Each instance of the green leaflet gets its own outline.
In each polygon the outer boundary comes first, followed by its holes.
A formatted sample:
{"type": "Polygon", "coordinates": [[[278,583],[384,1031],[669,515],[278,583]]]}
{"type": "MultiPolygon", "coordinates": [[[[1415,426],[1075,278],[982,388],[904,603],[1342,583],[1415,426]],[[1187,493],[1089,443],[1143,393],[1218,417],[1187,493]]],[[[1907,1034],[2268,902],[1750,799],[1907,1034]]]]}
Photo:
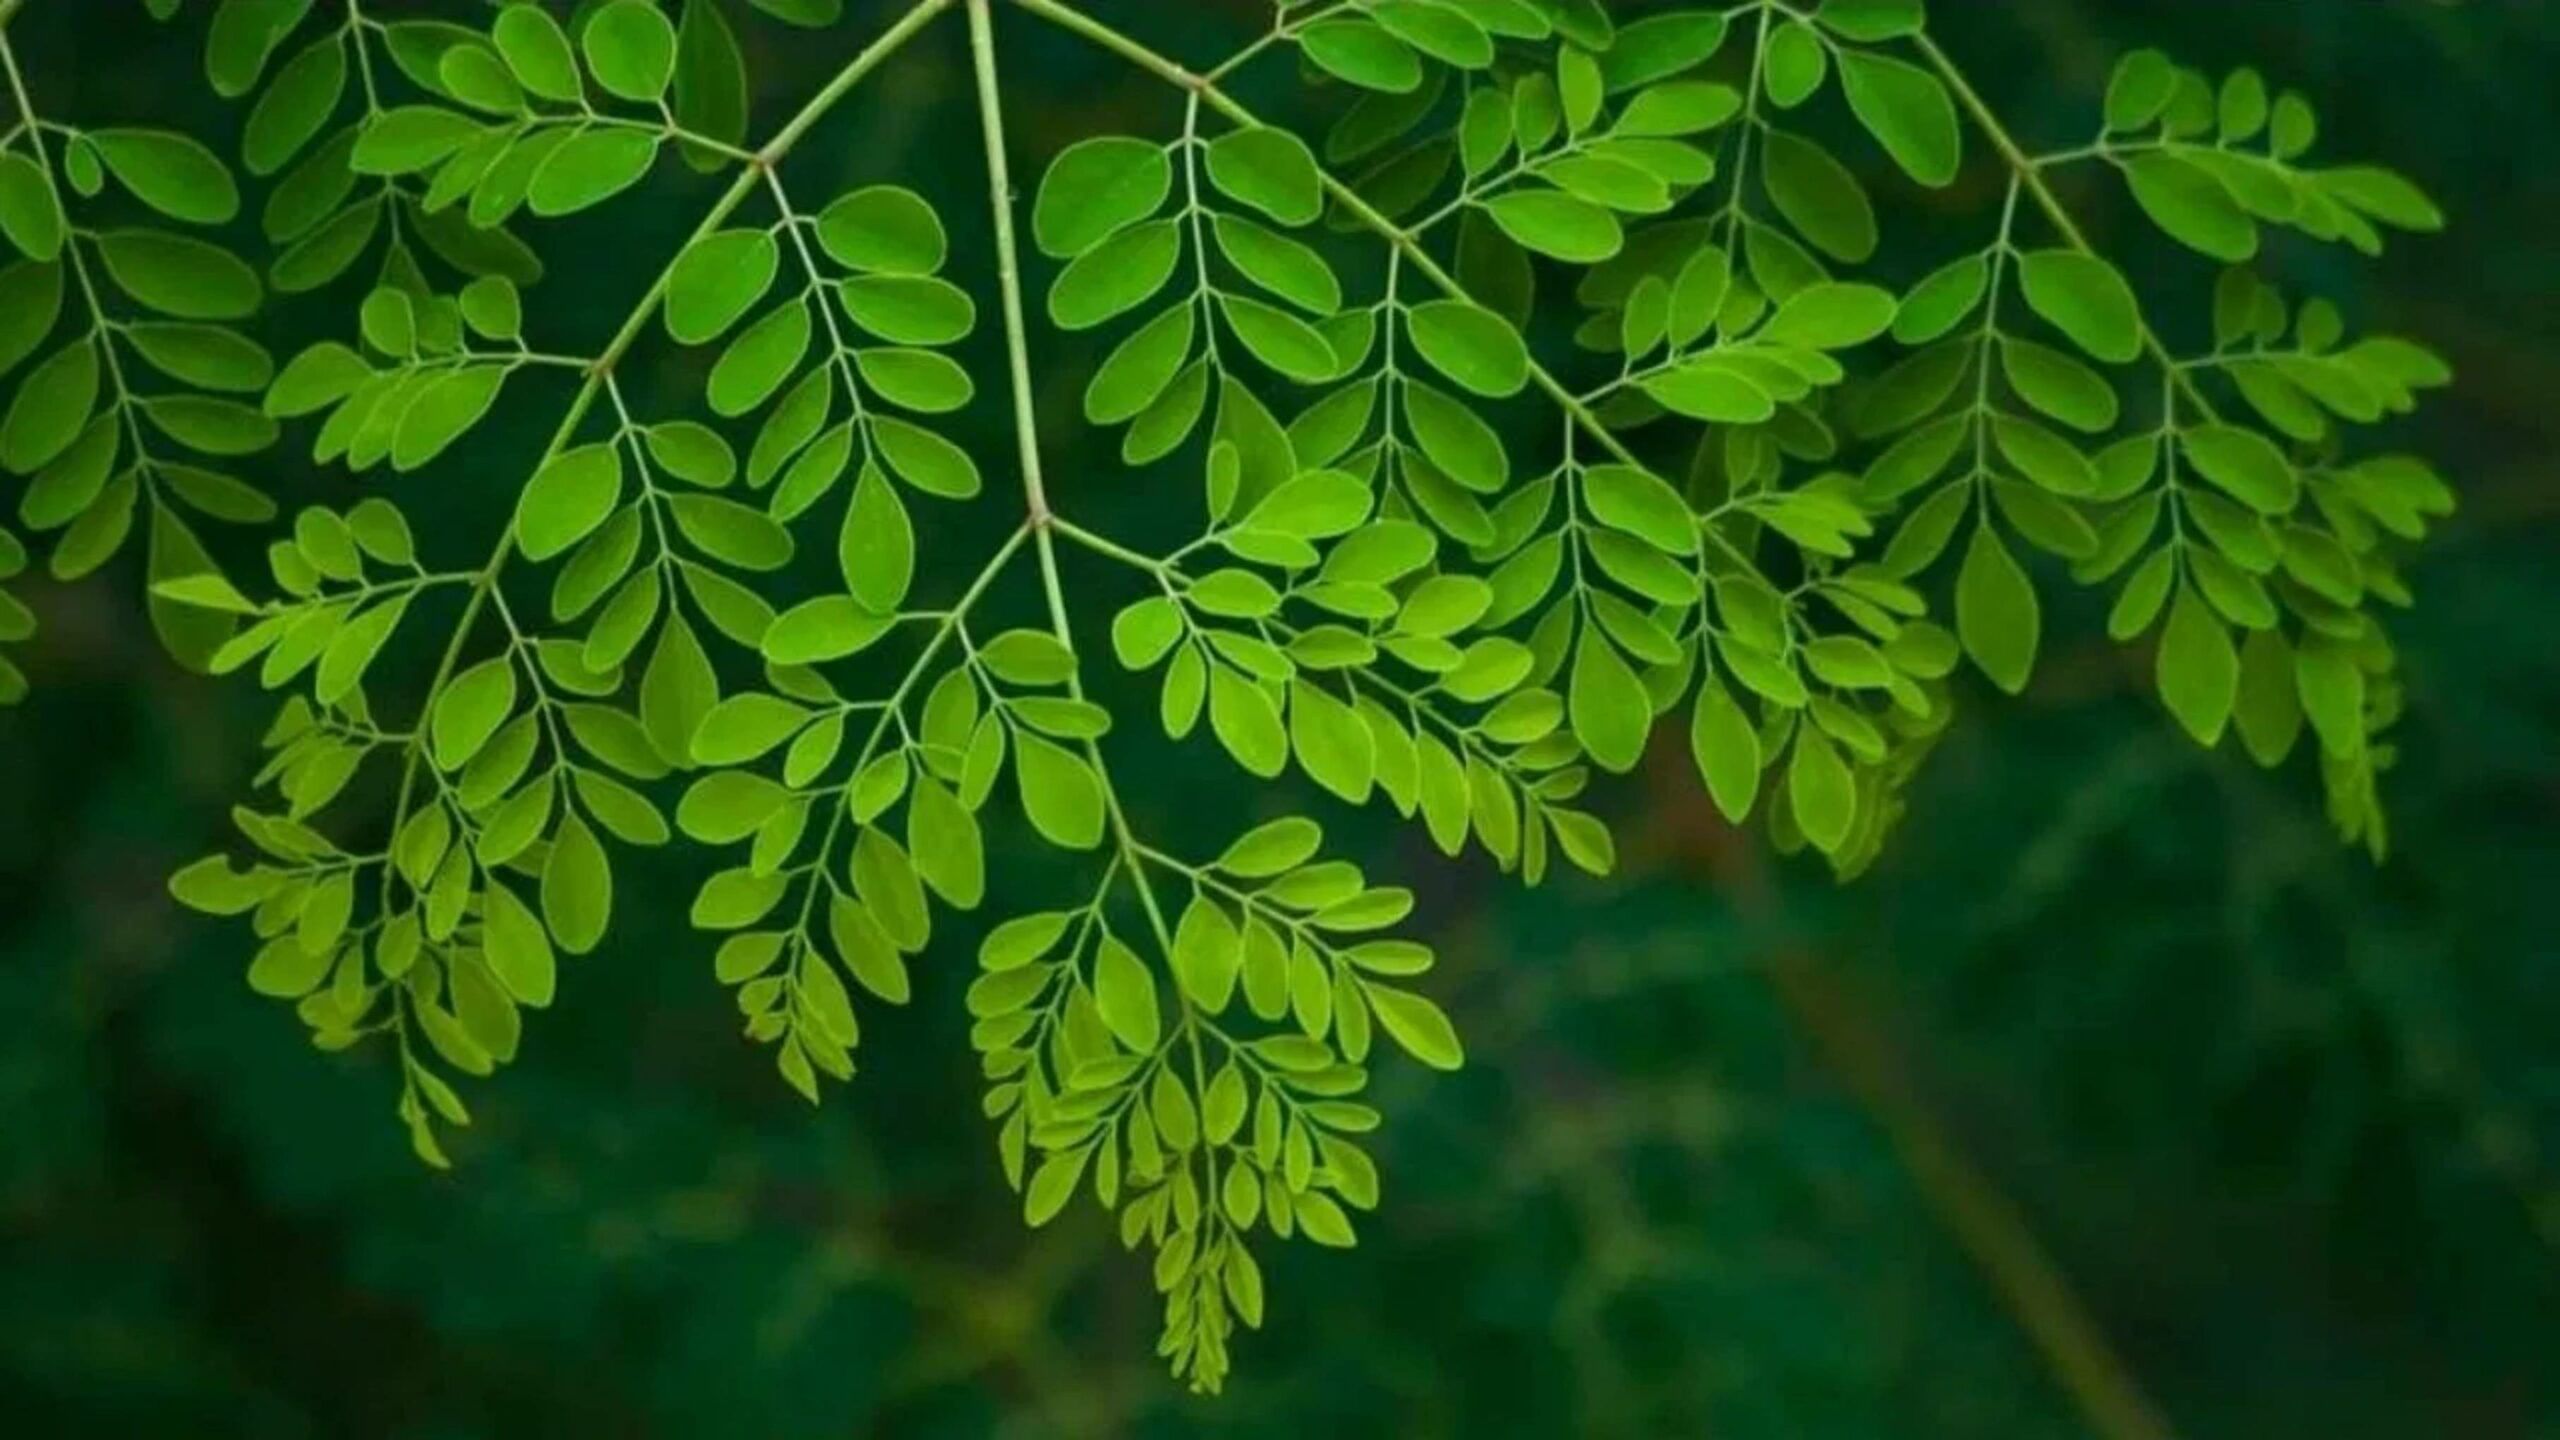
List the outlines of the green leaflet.
{"type": "Polygon", "coordinates": [[[1829,74],[1828,51],[1812,27],[1798,19],[1776,26],[1761,57],[1766,71],[1764,87],[1770,100],[1781,108],[1791,109],[1802,104],[1822,86],[1829,74]]]}
{"type": "Polygon", "coordinates": [[[1525,191],[1504,195],[1486,203],[1484,208],[1501,230],[1521,246],[1559,260],[1584,265],[1613,258],[1624,245],[1624,228],[1607,210],[1576,197],[1553,191],[1525,191]]]}
{"type": "Polygon", "coordinates": [[[30,260],[51,261],[61,250],[64,228],[63,216],[46,171],[24,155],[11,153],[0,156],[0,235],[30,260]]]}
{"type": "Polygon", "coordinates": [[[201,241],[157,231],[119,230],[100,235],[95,245],[108,275],[125,294],[144,307],[175,318],[197,320],[240,320],[254,313],[261,299],[261,287],[253,271],[229,252],[201,241]]]}
{"type": "Polygon", "coordinates": [[[1857,813],[1854,777],[1835,745],[1815,728],[1799,725],[1788,770],[1787,797],[1801,832],[1825,853],[1837,853],[1847,841],[1857,813]]]}
{"type": "Polygon", "coordinates": [[[593,531],[620,502],[624,480],[619,455],[612,446],[593,445],[562,453],[541,468],[524,490],[516,522],[518,541],[528,558],[539,561],[556,556],[593,531]]]}
{"type": "Polygon", "coordinates": [[[1843,50],[1839,60],[1841,84],[1854,114],[1908,175],[1926,186],[1944,186],[1954,181],[1961,163],[1961,136],[1953,100],[1937,77],[1906,61],[1861,50],[1843,50]]]}
{"type": "MultiPolygon", "coordinates": [[[[653,136],[617,128],[578,131],[549,151],[532,174],[526,192],[526,206],[534,216],[549,218],[568,215],[600,204],[639,182],[655,161],[659,141],[653,136]]],[[[619,6],[642,6],[646,0],[619,0],[619,6]]]]}
{"type": "Polygon", "coordinates": [[[2173,239],[2210,257],[2229,262],[2243,262],[2254,256],[2259,245],[2256,225],[2221,181],[2204,169],[2174,154],[2139,155],[2125,165],[2125,176],[2136,202],[2173,239]]]}
{"type": "Polygon", "coordinates": [[[1774,131],[1768,136],[1763,158],[1763,184],[1772,206],[1812,244],[1837,260],[1856,265],[1872,257],[1879,242],[1879,228],[1870,199],[1852,171],[1817,143],[1786,132],[1774,131]]]}
{"type": "Polygon", "coordinates": [[[556,992],[556,961],[550,937],[540,919],[506,883],[491,881],[483,892],[485,957],[491,969],[518,1003],[537,1008],[549,1006],[556,992]]]}
{"type": "Polygon", "coordinates": [[[1033,231],[1043,252],[1062,259],[1081,255],[1126,226],[1153,215],[1171,192],[1172,166],[1161,146],[1134,139],[1111,137],[1081,141],[1059,154],[1042,180],[1033,212],[1033,231]]]}
{"type": "Polygon", "coordinates": [[[1726,42],[1731,26],[1722,14],[1694,11],[1650,17],[1621,28],[1601,56],[1604,77],[1611,91],[1625,90],[1684,73],[1713,57],[1726,42]]]}
{"type": "Polygon", "coordinates": [[[120,129],[89,132],[86,137],[114,178],[143,203],[171,218],[195,224],[216,225],[228,222],[239,212],[239,192],[226,167],[209,149],[185,135],[161,131],[120,129]]]}
{"type": "Polygon", "coordinates": [[[1061,746],[1036,736],[1022,735],[1015,742],[1015,766],[1023,808],[1039,832],[1054,843],[1072,849],[1090,849],[1102,843],[1104,799],[1101,783],[1088,764],[1061,746]]]}
{"type": "Polygon", "coordinates": [[[2022,691],[2033,668],[2041,637],[2041,610],[2032,584],[2005,543],[1990,525],[1977,526],[1959,577],[1956,598],[1957,625],[1967,653],[1996,685],[2013,694],[2022,691]]]}
{"type": "Polygon", "coordinates": [[[1569,696],[1574,732],[1598,764],[1615,771],[1631,770],[1640,757],[1652,723],[1652,705],[1632,667],[1612,644],[1596,635],[1587,635],[1576,649],[1569,696]]]}
{"type": "Polygon", "coordinates": [[[87,420],[98,396],[102,369],[96,345],[84,342],[67,346],[26,375],[5,414],[0,414],[0,465],[21,474],[34,474],[70,446],[87,420]]]}
{"type": "Polygon", "coordinates": [[[1517,331],[1492,312],[1458,301],[1438,301],[1416,307],[1408,315],[1415,347],[1445,376],[1476,394],[1498,398],[1515,394],[1527,384],[1529,362],[1527,350],[1517,331]]]}
{"type": "Polygon", "coordinates": [[[580,32],[582,53],[599,86],[623,100],[654,101],[664,94],[674,79],[677,39],[674,27],[657,7],[646,0],[612,0],[589,17],[580,32]]]}
{"type": "Polygon", "coordinates": [[[861,276],[844,283],[837,293],[848,316],[864,330],[881,339],[898,345],[929,346],[945,345],[964,338],[975,326],[975,304],[964,291],[935,278],[908,276],[861,276]]]}
{"type": "Polygon", "coordinates": [[[2157,656],[2157,685],[2162,698],[2175,717],[2198,742],[2209,747],[2218,743],[2233,712],[2239,678],[2239,661],[2228,631],[2210,612],[2203,600],[2191,589],[2181,588],[2172,606],[2157,656]]]}
{"type": "Polygon", "coordinates": [[[2177,89],[2178,73],[2172,61],[2158,50],[2134,50],[2120,59],[2112,75],[2103,101],[2106,126],[2113,131],[2135,131],[2153,122],[2170,103],[2177,89]]]}
{"type": "Polygon", "coordinates": [[[2299,486],[2292,466],[2275,443],[2255,432],[2224,424],[2188,430],[2180,438],[2185,457],[2195,470],[2242,502],[2263,514],[2282,514],[2291,511],[2299,486]]]}
{"type": "Polygon", "coordinates": [[[612,909],[613,883],[608,859],[592,828],[573,815],[564,819],[553,835],[550,853],[542,874],[540,893],[544,924],[563,951],[572,955],[590,953],[605,935],[612,909]]]}
{"type": "Polygon", "coordinates": [[[1314,157],[1296,136],[1283,130],[1255,129],[1235,132],[1210,143],[1204,155],[1208,176],[1218,189],[1286,226],[1303,226],[1316,219],[1322,204],[1320,178],[1314,157]]]}
{"type": "MultiPolygon", "coordinates": [[[[1216,215],[1213,231],[1220,253],[1254,284],[1316,317],[1330,317],[1341,311],[1341,284],[1318,251],[1238,216],[1216,215]]],[[[1147,256],[1119,258],[1140,260],[1137,267],[1128,272],[1133,287],[1142,282],[1148,295],[1159,289],[1179,256],[1179,247],[1159,244],[1149,250],[1164,250],[1163,273],[1155,273],[1146,266],[1147,256]]],[[[1121,241],[1156,231],[1152,226],[1126,233],[1078,263],[1099,262],[1121,241]]],[[[1062,276],[1059,293],[1066,293],[1066,279],[1062,276]]]]}
{"type": "Polygon", "coordinates": [[[1391,93],[1411,92],[1423,84],[1422,60],[1410,46],[1376,23],[1357,19],[1332,19],[1308,26],[1295,38],[1309,60],[1322,69],[1359,87],[1391,93]]]}
{"type": "Polygon", "coordinates": [[[1104,937],[1095,961],[1094,992],[1101,1018],[1119,1040],[1135,1052],[1152,1052],[1161,1033],[1161,1017],[1156,980],[1135,952],[1111,937],[1104,937]]]}
{"type": "Polygon", "coordinates": [[[896,275],[930,275],[942,269],[948,245],[938,216],[920,196],[900,186],[873,186],[841,196],[819,214],[816,235],[829,256],[851,269],[896,275]]]}
{"type": "Polygon", "coordinates": [[[2125,278],[2103,259],[2074,251],[2042,250],[2027,253],[2018,259],[2021,284],[2030,306],[2093,357],[2118,364],[2131,361],[2140,351],[2144,334],[2137,301],[2125,278]]]}
{"type": "Polygon", "coordinates": [[[1227,325],[1252,355],[1286,378],[1303,384],[1317,383],[1333,377],[1340,369],[1340,357],[1320,332],[1285,311],[1243,296],[1222,295],[1218,303],[1227,325]]]}
{"type": "Polygon", "coordinates": [[[1432,463],[1469,490],[1489,495],[1502,489],[1510,474],[1509,460],[1499,435],[1468,406],[1421,382],[1408,382],[1403,389],[1403,399],[1413,436],[1432,463]]]}
{"type": "Polygon", "coordinates": [[[703,344],[721,335],[767,292],[779,268],[779,249],[772,236],[762,231],[730,230],[707,236],[687,248],[671,269],[664,311],[668,333],[682,344],[703,344]]]}
{"type": "MultiPolygon", "coordinates": [[[[1117,234],[1077,258],[1060,273],[1049,294],[1049,317],[1061,329],[1080,330],[1097,326],[1131,310],[1157,294],[1172,277],[1184,254],[1185,230],[1179,222],[1168,220],[1141,225],[1117,234]]],[[[1225,238],[1226,217],[1221,217],[1221,240],[1225,238]]]]}
{"type": "MultiPolygon", "coordinates": [[[[717,0],[685,0],[679,19],[672,110],[678,124],[695,133],[733,146],[744,142],[748,134],[750,101],[746,63],[736,34],[717,0]]],[[[723,163],[719,154],[688,146],[687,157],[697,170],[718,170],[723,163]]],[[[479,53],[458,48],[453,54],[479,53]]]]}
{"type": "Polygon", "coordinates": [[[522,15],[502,11],[491,27],[491,39],[516,79],[531,93],[553,101],[577,102],[582,93],[576,58],[565,35],[547,13],[538,10],[522,15]]]}

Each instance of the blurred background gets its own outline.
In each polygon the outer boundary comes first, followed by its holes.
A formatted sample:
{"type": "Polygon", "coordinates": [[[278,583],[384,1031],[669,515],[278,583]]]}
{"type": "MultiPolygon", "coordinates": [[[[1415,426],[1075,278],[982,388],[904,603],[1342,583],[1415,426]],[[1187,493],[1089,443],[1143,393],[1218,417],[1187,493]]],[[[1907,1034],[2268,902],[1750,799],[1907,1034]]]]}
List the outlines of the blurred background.
{"type": "MultiPolygon", "coordinates": [[[[269,711],[253,687],[190,678],[162,659],[128,573],[33,591],[32,701],[0,715],[0,1408],[19,1435],[498,1436],[1575,1435],[1757,1437],[2560,1437],[2560,554],[2560,174],[2538,158],[2560,134],[2560,15],[2535,0],[1941,0],[1932,25],[2032,143],[2077,143],[2116,55],[2147,42],[2214,71],[2251,62],[2321,106],[2324,156],[2389,163],[2430,188],[2456,223],[2371,265],[2292,243],[2271,256],[2278,277],[2449,354],[2461,379],[2400,436],[2457,480],[2465,510],[2413,569],[2421,604],[2398,624],[2411,686],[2387,865],[2336,847],[2304,763],[2272,776],[2179,738],[2083,595],[2023,703],[1972,692],[1884,862],[1850,888],[1717,823],[1676,737],[1596,799],[1621,833],[1621,874],[1527,892],[1374,813],[1318,811],[1351,856],[1415,885],[1471,1064],[1454,1078],[1382,1071],[1384,1201],[1353,1252],[1270,1249],[1271,1312],[1222,1400],[1184,1397],[1153,1360],[1154,1295],[1089,1205],[1032,1235],[1001,1182],[956,999],[973,936],[940,939],[914,1008],[867,1024],[861,1078],[813,1113],[772,1079],[683,923],[691,861],[635,860],[607,949],[575,969],[515,1068],[478,1087],[448,1175],[409,1157],[383,1056],[318,1056],[288,1013],[245,989],[246,929],[177,912],[163,877],[222,840],[269,711]]],[[[12,32],[54,108],[76,120],[137,115],[237,135],[201,78],[202,6],[164,29],[110,4],[39,4],[12,32]]],[[[980,171],[956,26],[912,49],[810,164],[848,180],[893,175],[966,207],[980,171]]],[[[1017,132],[1044,157],[1052,136],[1163,124],[1167,99],[1097,52],[1012,17],[1017,132]]],[[[544,235],[549,313],[604,330],[693,218],[678,181],[667,209],[544,235]]],[[[1220,57],[1266,22],[1261,0],[1109,0],[1097,7],[1193,60],[1220,57]]],[[[764,124],[797,100],[839,41],[749,25],[764,124]]],[[[449,493],[404,495],[421,527],[476,555],[512,492],[458,478],[449,493]]],[[[1141,530],[1150,505],[1102,447],[1062,439],[1057,487],[1141,530]]],[[[1195,746],[1131,788],[1141,827],[1198,828],[1197,778],[1226,768],[1195,746]]],[[[292,301],[276,324],[307,339],[344,330],[348,295],[292,301]]],[[[265,478],[302,499],[347,492],[288,453],[265,478]]],[[[1071,355],[1043,383],[1063,419],[1081,382],[1071,355]]],[[[2141,224],[2113,194],[2088,196],[2101,233],[2141,224]]],[[[1000,410],[980,405],[978,451],[1001,456],[1000,410]]],[[[956,221],[964,268],[984,240],[956,221]]]]}

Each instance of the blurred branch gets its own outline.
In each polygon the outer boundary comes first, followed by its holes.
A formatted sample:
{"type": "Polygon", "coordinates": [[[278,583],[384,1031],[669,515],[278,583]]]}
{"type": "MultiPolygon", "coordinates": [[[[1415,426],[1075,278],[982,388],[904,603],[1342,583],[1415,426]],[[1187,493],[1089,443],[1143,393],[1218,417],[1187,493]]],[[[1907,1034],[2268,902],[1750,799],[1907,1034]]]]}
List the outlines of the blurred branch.
{"type": "Polygon", "coordinates": [[[1707,863],[1744,917],[1772,938],[1765,968],[1782,1002],[1825,1063],[1888,1136],[1928,1208],[1978,1267],[2097,1435],[2109,1440],[2171,1440],[2175,1433],[2114,1350],[2020,1209],[1970,1160],[1921,1098],[1895,1043],[1850,987],[1807,948],[1777,937],[1777,908],[1765,860],[1749,837],[1725,830],[1709,848],[1707,863]]]}

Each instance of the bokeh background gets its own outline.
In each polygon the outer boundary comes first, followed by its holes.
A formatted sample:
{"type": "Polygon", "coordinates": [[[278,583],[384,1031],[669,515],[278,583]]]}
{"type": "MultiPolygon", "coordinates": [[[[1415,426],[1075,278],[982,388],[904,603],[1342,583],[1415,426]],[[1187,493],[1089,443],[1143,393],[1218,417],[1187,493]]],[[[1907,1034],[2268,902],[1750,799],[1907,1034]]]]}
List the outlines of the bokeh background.
{"type": "MultiPolygon", "coordinates": [[[[1415,883],[1471,1065],[1451,1079],[1383,1072],[1385,1202],[1351,1253],[1274,1250],[1271,1313],[1223,1400],[1183,1397],[1152,1360],[1153,1295],[1089,1206],[1027,1234],[1000,1180],[956,1001],[971,941],[944,939],[914,1009],[867,1025],[860,1081],[813,1113],[772,1080],[683,924],[684,861],[627,871],[614,942],[575,971],[514,1069],[479,1087],[449,1176],[409,1158],[380,1057],[323,1058],[242,983],[246,931],[177,912],[162,878],[220,839],[267,714],[253,689],[187,677],[161,659],[127,574],[44,588],[31,704],[0,714],[0,1412],[17,1435],[620,1436],[1580,1435],[1758,1437],[2560,1437],[2560,511],[2560,169],[2560,15],[2537,0],[1937,0],[1933,25],[2028,137],[2076,141],[2116,54],[2146,42],[2213,69],[2250,61],[2320,103],[2326,154],[2388,162],[2434,190],[2457,224],[2368,266],[2299,245],[2275,252],[2280,275],[2449,354],[2462,378],[2401,436],[2457,478],[2465,510],[2416,567],[2393,857],[2380,868],[2332,843],[2311,776],[2195,751],[2145,697],[2143,661],[2087,639],[2051,657],[2023,704],[1969,702],[1885,861],[1851,888],[1715,822],[1676,739],[1598,798],[1622,834],[1622,874],[1528,893],[1376,816],[1320,811],[1351,854],[1415,883]]],[[[75,0],[19,22],[39,90],[73,119],[141,116],[237,133],[200,78],[201,7],[164,29],[107,0],[75,0]]],[[[814,164],[849,179],[896,175],[966,207],[979,168],[956,27],[908,53],[814,164]]],[[[1161,122],[1165,100],[1103,56],[1015,19],[1016,130],[1030,139],[1161,122]]],[[[669,209],[546,237],[553,311],[606,327],[691,218],[679,185],[669,209]]],[[[1179,54],[1219,56],[1264,23],[1260,0],[1098,0],[1179,54]]],[[[1198,749],[1145,758],[1132,786],[1142,826],[1197,827],[1219,763],[1198,749]]],[[[767,119],[804,91],[825,49],[766,26],[749,32],[767,119]]],[[[409,506],[475,555],[509,492],[464,480],[409,506]]],[[[1136,518],[1158,505],[1092,447],[1061,454],[1059,488],[1136,518]]],[[[344,294],[296,302],[278,325],[314,337],[346,325],[344,294]]],[[[287,455],[265,476],[289,496],[345,495],[287,455]]],[[[2140,225],[2116,197],[2091,197],[2101,234],[2140,225]]],[[[1042,381],[1063,414],[1080,381],[1065,358],[1042,381]]],[[[1000,455],[999,413],[981,406],[981,454],[1000,455]]],[[[2097,602],[2080,602],[2065,632],[2096,636],[2097,602]]]]}

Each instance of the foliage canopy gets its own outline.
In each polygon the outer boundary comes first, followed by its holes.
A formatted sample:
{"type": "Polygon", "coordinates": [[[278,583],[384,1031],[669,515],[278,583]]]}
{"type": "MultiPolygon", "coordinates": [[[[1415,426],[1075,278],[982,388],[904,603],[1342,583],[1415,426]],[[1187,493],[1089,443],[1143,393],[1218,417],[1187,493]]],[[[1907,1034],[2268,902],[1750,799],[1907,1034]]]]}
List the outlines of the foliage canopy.
{"type": "MultiPolygon", "coordinates": [[[[710,968],[796,1091],[853,1078],[863,1019],[917,998],[910,967],[957,911],[990,915],[966,1003],[1002,1165],[1035,1226],[1089,1194],[1152,1259],[1173,1370],[1210,1390],[1265,1307],[1257,1234],[1345,1247],[1381,1194],[1363,1089],[1386,1054],[1456,1070],[1463,1043],[1427,990],[1433,953],[1398,934],[1413,895],[1332,857],[1316,818],[1278,818],[1186,857],[1136,831],[1105,753],[1116,730],[1145,724],[1267,781],[1295,771],[1343,804],[1381,804],[1536,885],[1557,862],[1606,873],[1615,843],[1583,797],[1674,726],[1718,808],[1852,877],[1875,858],[1970,672],[2013,694],[2035,674],[2056,584],[2104,588],[2108,635],[2152,647],[2159,700],[2183,732],[2273,766],[2313,753],[2336,829],[2380,854],[2397,664],[2377,611],[2409,603],[2397,562],[2453,502],[2428,464],[2359,441],[2451,377],[2435,355],[2263,283],[2250,264],[2278,231],[2365,254],[2442,216],[2392,172],[2317,160],[2313,108],[2246,69],[2215,79],[2143,50],[2117,66],[2085,146],[2028,153],[1927,33],[1920,0],[1609,10],[1592,0],[1299,0],[1238,54],[1193,69],[1066,0],[788,0],[507,4],[449,21],[378,17],[357,0],[220,0],[206,27],[205,75],[245,108],[235,162],[187,134],[48,117],[5,28],[39,0],[1,0],[0,467],[23,479],[0,571],[93,572],[139,535],[155,627],[177,659],[283,695],[240,847],[174,877],[181,901],[255,925],[251,987],[291,1004],[322,1048],[390,1047],[403,1123],[428,1163],[469,1113],[452,1077],[491,1074],[609,935],[629,851],[684,843],[717,857],[690,910],[710,968]],[[794,165],[910,43],[965,30],[990,198],[964,213],[891,181],[817,193],[794,165]],[[1032,148],[1009,128],[1005,26],[1057,25],[1165,82],[1164,125],[1032,148]],[[590,354],[554,338],[542,238],[554,220],[673,208],[691,228],[590,354]],[[835,60],[779,125],[750,117],[742,24],[799,26],[835,60]],[[2214,283],[2206,291],[2093,248],[2072,205],[2111,186],[2214,283]],[[1198,514],[1195,538],[1156,553],[1079,520],[1079,489],[1138,485],[1198,514]],[[250,474],[287,436],[371,492],[286,516],[250,474]],[[1023,911],[997,829],[1088,859],[1081,903],[1023,911]],[[344,295],[343,336],[278,360],[260,340],[263,306],[344,295]],[[1907,213],[1966,237],[1912,276],[1878,258],[1885,224],[1907,213]],[[1126,476],[1052,475],[1060,427],[1112,433],[1126,476]],[[457,534],[435,508],[436,484],[511,495],[503,531],[457,534]],[[1238,92],[1293,65],[1318,124],[1272,124],[1238,92]],[[1032,375],[1098,337],[1075,416],[1041,406],[1032,375]],[[680,405],[634,393],[626,367],[662,350],[690,377],[680,405]],[[1104,655],[1154,688],[1154,714],[1098,702],[1104,655]],[[953,434],[980,407],[1010,413],[1011,453],[977,454],[953,434]],[[490,417],[535,410],[551,436],[530,453],[490,417]],[[1898,174],[1883,196],[1841,154],[1871,146],[1898,174]],[[252,190],[263,251],[233,240],[252,190]]],[[[0,641],[25,638],[31,614],[0,594],[0,641]]]]}

